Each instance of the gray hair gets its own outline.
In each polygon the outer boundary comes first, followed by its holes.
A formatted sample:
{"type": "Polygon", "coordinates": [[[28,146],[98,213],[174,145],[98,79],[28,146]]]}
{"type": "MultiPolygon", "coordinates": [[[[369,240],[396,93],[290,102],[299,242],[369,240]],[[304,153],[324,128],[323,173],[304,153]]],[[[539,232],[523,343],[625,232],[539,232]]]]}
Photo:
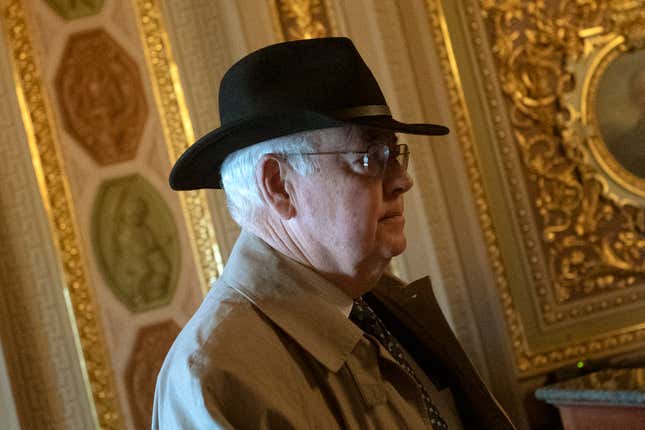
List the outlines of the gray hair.
{"type": "MultiPolygon", "coordinates": [[[[263,203],[256,181],[255,174],[256,165],[264,154],[288,154],[319,151],[324,140],[330,140],[334,138],[341,138],[340,133],[346,131],[344,127],[303,132],[265,141],[236,151],[227,157],[221,167],[222,184],[226,195],[227,205],[234,220],[243,228],[254,220],[263,203]]],[[[301,175],[309,175],[316,171],[319,166],[316,157],[308,157],[300,155],[288,155],[286,159],[294,170],[301,175]]]]}

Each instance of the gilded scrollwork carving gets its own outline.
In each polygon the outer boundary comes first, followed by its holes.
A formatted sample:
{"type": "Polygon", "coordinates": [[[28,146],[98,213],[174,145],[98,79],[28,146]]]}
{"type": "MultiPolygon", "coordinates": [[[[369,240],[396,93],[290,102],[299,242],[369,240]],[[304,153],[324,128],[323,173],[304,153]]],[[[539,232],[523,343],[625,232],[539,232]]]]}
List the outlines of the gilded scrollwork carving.
{"type": "Polygon", "coordinates": [[[281,0],[277,0],[279,11],[280,9],[280,19],[285,36],[287,40],[323,37],[328,35],[325,23],[326,17],[322,6],[320,0],[291,0],[287,1],[281,0]]]}
{"type": "Polygon", "coordinates": [[[489,27],[502,90],[508,101],[508,109],[518,147],[525,169],[529,191],[535,198],[534,208],[548,259],[553,294],[540,295],[544,323],[557,323],[583,313],[576,305],[585,299],[585,307],[600,310],[605,293],[626,291],[623,303],[630,302],[629,288],[645,280],[645,230],[641,229],[645,200],[636,198],[626,199],[605,178],[606,174],[594,159],[590,147],[598,134],[590,117],[589,82],[604,45],[595,45],[589,42],[589,36],[613,34],[635,42],[645,26],[643,2],[616,2],[577,0],[563,1],[556,5],[540,1],[527,2],[482,0],[481,4],[489,27]],[[557,305],[568,305],[567,312],[556,312],[557,305]],[[596,300],[590,306],[589,299],[596,300]]]}
{"type": "Polygon", "coordinates": [[[269,4],[274,16],[274,25],[279,36],[285,40],[291,40],[315,38],[320,37],[328,37],[335,34],[333,16],[329,11],[330,7],[330,2],[322,0],[269,0],[269,4]]]}
{"type": "MultiPolygon", "coordinates": [[[[503,129],[496,133],[514,199],[524,191],[517,188],[519,177],[524,176],[531,194],[541,186],[541,208],[533,207],[541,226],[545,256],[549,259],[548,268],[535,264],[537,245],[525,222],[528,211],[521,206],[517,208],[524,246],[531,257],[531,274],[542,321],[547,325],[587,317],[593,314],[642,302],[645,297],[641,288],[635,288],[643,276],[638,264],[643,249],[640,241],[645,228],[643,205],[623,198],[617,200],[610,197],[608,181],[597,174],[599,169],[589,164],[589,153],[584,151],[594,128],[575,119],[576,114],[561,97],[549,97],[535,80],[539,76],[549,82],[554,92],[565,95],[574,93],[576,83],[569,58],[583,58],[593,51],[585,40],[597,33],[599,27],[604,34],[611,27],[623,35],[633,49],[643,49],[645,1],[569,1],[548,3],[557,9],[548,10],[543,1],[468,0],[463,9],[476,46],[483,46],[478,37],[487,34],[497,63],[493,69],[482,51],[476,54],[477,63],[484,77],[496,76],[508,103],[499,103],[495,86],[487,82],[484,87],[494,126],[500,127],[502,115],[508,115],[516,132],[509,136],[503,129]],[[521,175],[506,164],[513,145],[520,143],[518,153],[524,164],[543,172],[563,174],[540,177],[527,167],[521,175]],[[554,187],[561,180],[565,188],[559,194],[567,211],[559,212],[547,190],[554,187]],[[613,272],[622,267],[636,268],[638,273],[617,280],[613,272]],[[603,273],[590,263],[602,259],[609,263],[610,273],[603,273]],[[550,278],[557,269],[558,277],[569,282],[549,288],[550,278]],[[562,79],[550,80],[548,70],[555,70],[553,64],[560,65],[562,79]],[[612,222],[621,227],[609,234],[598,237],[612,222]],[[515,49],[528,41],[536,46],[528,50],[515,49]],[[577,286],[571,279],[587,275],[586,281],[577,286]],[[516,65],[517,75],[512,72],[511,63],[516,65]],[[584,241],[591,238],[594,242],[592,247],[584,241]]],[[[496,281],[514,351],[517,369],[522,374],[538,373],[584,357],[632,348],[645,342],[645,323],[587,337],[573,338],[571,342],[540,351],[532,350],[505,275],[500,249],[483,200],[477,198],[477,206],[490,257],[497,274],[496,281]]],[[[426,1],[440,51],[446,45],[450,54],[450,38],[439,30],[445,27],[439,1],[426,1]]],[[[459,83],[459,73],[452,61],[441,63],[448,83],[459,83]]],[[[464,116],[463,96],[450,101],[452,110],[458,119],[464,116]]],[[[469,172],[473,191],[483,187],[476,164],[469,172]]],[[[473,156],[472,148],[465,146],[464,156],[467,161],[473,156]]],[[[587,99],[596,100],[590,90],[587,99]]]]}

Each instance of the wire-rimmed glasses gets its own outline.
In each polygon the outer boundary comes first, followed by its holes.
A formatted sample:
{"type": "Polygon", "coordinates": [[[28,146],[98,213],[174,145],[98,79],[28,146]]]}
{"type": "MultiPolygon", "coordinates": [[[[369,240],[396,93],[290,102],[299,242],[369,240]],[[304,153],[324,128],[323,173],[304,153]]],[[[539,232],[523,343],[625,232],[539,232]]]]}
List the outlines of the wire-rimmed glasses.
{"type": "Polygon", "coordinates": [[[332,151],[310,152],[288,153],[283,155],[322,155],[353,154],[361,156],[352,167],[355,169],[360,169],[359,173],[369,176],[376,177],[383,177],[387,168],[394,163],[404,171],[407,171],[409,156],[409,149],[407,144],[397,144],[393,146],[385,144],[380,143],[370,145],[366,151],[332,151]]]}

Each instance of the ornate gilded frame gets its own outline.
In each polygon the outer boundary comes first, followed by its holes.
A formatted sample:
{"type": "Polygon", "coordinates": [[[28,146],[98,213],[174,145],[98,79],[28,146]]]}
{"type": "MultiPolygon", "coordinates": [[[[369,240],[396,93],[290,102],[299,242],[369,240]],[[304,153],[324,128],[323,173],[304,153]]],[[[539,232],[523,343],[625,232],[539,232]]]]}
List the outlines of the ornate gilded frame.
{"type": "Polygon", "coordinates": [[[645,194],[645,179],[633,174],[622,167],[610,151],[600,131],[599,114],[594,106],[598,96],[600,81],[609,65],[623,54],[636,51],[643,46],[644,41],[628,39],[624,35],[605,31],[603,26],[582,30],[580,34],[584,44],[584,54],[577,58],[573,58],[568,66],[573,76],[574,86],[572,91],[565,92],[562,97],[562,102],[568,114],[564,122],[567,135],[573,136],[577,128],[582,127],[582,137],[586,139],[587,144],[581,146],[588,151],[588,162],[593,163],[598,172],[597,179],[607,188],[607,194],[616,200],[635,206],[644,206],[643,201],[645,194]]]}
{"type": "MultiPolygon", "coordinates": [[[[593,152],[599,147],[597,128],[590,103],[594,96],[597,74],[611,57],[604,54],[625,41],[637,44],[642,40],[645,17],[644,5],[631,1],[563,1],[558,3],[482,0],[465,7],[477,36],[487,35],[495,60],[495,75],[503,98],[500,103],[494,86],[486,85],[488,108],[497,122],[496,150],[500,154],[518,223],[523,255],[527,258],[528,284],[511,286],[510,297],[502,290],[502,302],[511,335],[517,369],[521,375],[540,373],[578,360],[609,355],[641,346],[645,338],[645,323],[637,311],[643,309],[645,270],[645,202],[632,190],[626,199],[626,185],[613,179],[593,152]],[[521,176],[513,171],[514,153],[519,161],[521,176]],[[502,118],[508,118],[511,134],[505,133],[502,118]],[[523,204],[524,189],[529,193],[531,204],[523,204]]],[[[492,74],[490,66],[481,55],[478,59],[482,72],[492,74]]]]}
{"type": "Polygon", "coordinates": [[[335,14],[332,7],[332,1],[318,0],[268,0],[268,4],[273,20],[274,31],[280,40],[289,40],[306,39],[320,37],[330,37],[338,34],[338,27],[335,18],[335,14]]]}

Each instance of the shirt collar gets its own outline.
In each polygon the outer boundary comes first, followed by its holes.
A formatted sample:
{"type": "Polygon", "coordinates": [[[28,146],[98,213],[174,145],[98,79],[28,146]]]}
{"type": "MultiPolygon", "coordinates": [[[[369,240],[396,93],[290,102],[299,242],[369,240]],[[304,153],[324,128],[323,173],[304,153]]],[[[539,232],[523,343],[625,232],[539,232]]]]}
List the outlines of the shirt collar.
{"type": "Polygon", "coordinates": [[[341,313],[347,318],[349,318],[349,316],[353,307],[353,300],[350,298],[351,301],[342,305],[340,308],[341,313]]]}
{"type": "Polygon", "coordinates": [[[349,318],[354,302],[352,298],[346,293],[338,287],[334,286],[333,288],[324,288],[320,290],[321,296],[323,299],[333,306],[338,309],[345,318],[349,318]]]}
{"type": "Polygon", "coordinates": [[[235,244],[221,279],[250,301],[264,314],[333,373],[338,371],[363,335],[363,331],[347,318],[353,303],[352,299],[332,283],[328,281],[311,269],[283,255],[255,236],[243,231],[235,244]]]}

